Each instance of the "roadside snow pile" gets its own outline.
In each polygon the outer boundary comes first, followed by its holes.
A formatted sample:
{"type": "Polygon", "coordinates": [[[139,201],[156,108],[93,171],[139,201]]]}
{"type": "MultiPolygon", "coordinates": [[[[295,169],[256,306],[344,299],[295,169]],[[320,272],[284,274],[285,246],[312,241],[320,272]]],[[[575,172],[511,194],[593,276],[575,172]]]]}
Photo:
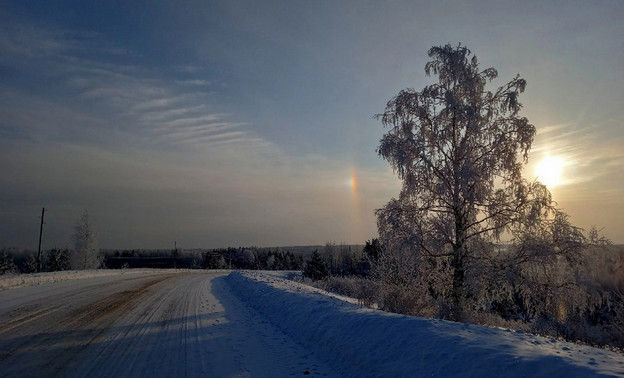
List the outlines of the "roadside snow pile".
{"type": "Polygon", "coordinates": [[[472,377],[493,376],[516,377],[538,376],[545,377],[557,376],[576,377],[601,376],[624,376],[624,355],[609,351],[508,330],[488,328],[474,325],[391,314],[358,306],[302,284],[259,272],[233,272],[226,279],[233,292],[272,323],[347,376],[453,376],[472,377]]]}

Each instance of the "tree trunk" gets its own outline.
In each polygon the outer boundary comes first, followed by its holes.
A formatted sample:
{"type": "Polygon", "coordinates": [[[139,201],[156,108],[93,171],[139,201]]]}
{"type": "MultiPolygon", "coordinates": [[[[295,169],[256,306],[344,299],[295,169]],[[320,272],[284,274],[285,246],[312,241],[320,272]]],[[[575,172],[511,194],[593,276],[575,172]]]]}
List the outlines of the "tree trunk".
{"type": "Polygon", "coordinates": [[[463,301],[465,296],[464,290],[465,272],[464,264],[465,250],[465,231],[461,215],[456,215],[455,233],[456,239],[453,248],[453,258],[452,262],[453,272],[452,290],[451,297],[451,320],[460,321],[462,316],[463,301]]]}
{"type": "Polygon", "coordinates": [[[464,261],[463,252],[461,249],[454,252],[453,261],[453,290],[452,294],[453,306],[455,308],[460,309],[464,298],[464,261]]]}

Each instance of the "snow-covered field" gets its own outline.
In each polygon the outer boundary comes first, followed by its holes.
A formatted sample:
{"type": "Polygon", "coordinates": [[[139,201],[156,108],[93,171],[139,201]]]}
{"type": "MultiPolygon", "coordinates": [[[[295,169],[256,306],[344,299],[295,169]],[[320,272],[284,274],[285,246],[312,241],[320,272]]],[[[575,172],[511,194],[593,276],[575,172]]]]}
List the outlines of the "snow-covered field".
{"type": "Polygon", "coordinates": [[[0,322],[0,376],[57,376],[256,377],[308,376],[337,377],[387,376],[392,377],[507,377],[562,376],[569,377],[624,376],[624,355],[613,352],[511,331],[443,321],[396,315],[360,307],[356,302],[265,272],[223,272],[153,270],[69,272],[18,277],[0,277],[0,322]]]}
{"type": "MultiPolygon", "coordinates": [[[[159,274],[177,272],[181,272],[198,273],[203,271],[184,269],[180,269],[176,270],[168,269],[106,269],[102,270],[77,270],[50,272],[27,274],[20,274],[0,276],[0,291],[16,287],[35,286],[50,283],[89,278],[122,275],[140,275],[159,274]]],[[[230,272],[226,270],[212,270],[213,273],[217,273],[230,272]]]]}
{"type": "Polygon", "coordinates": [[[84,270],[80,271],[65,271],[25,274],[8,275],[0,277],[0,290],[4,290],[17,287],[34,286],[49,283],[80,279],[106,276],[126,274],[144,274],[148,272],[145,270],[138,271],[122,270],[84,270]]]}

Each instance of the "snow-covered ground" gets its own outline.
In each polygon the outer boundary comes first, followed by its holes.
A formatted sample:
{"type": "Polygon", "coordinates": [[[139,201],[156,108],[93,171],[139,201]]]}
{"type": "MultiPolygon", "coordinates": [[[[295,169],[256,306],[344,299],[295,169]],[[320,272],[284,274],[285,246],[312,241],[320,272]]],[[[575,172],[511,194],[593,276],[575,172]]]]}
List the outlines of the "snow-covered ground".
{"type": "Polygon", "coordinates": [[[356,301],[288,280],[269,272],[223,272],[155,270],[143,270],[48,273],[19,277],[0,277],[0,331],[0,377],[33,376],[55,376],[254,377],[310,376],[315,377],[428,377],[564,377],[624,376],[624,356],[614,352],[506,330],[391,314],[358,306],[356,301]]]}
{"type": "Polygon", "coordinates": [[[259,272],[233,272],[226,279],[236,295],[295,340],[336,368],[343,376],[452,377],[573,377],[624,376],[624,355],[611,351],[512,331],[444,321],[397,315],[360,307],[302,284],[259,272]]]}

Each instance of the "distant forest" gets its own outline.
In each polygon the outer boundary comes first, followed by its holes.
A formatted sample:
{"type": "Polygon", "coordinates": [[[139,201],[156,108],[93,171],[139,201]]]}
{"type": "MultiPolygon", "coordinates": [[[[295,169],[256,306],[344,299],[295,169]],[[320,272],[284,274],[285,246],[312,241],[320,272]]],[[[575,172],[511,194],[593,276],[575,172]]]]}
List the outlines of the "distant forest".
{"type": "MultiPolygon", "coordinates": [[[[100,249],[98,259],[100,263],[99,268],[110,269],[132,268],[191,269],[251,269],[274,270],[302,270],[305,262],[314,250],[318,250],[321,246],[294,246],[292,247],[274,247],[270,248],[248,247],[209,249],[100,249]]],[[[31,273],[37,271],[36,260],[37,251],[28,250],[20,250],[16,248],[2,248],[0,252],[0,274],[11,273],[31,273]]],[[[74,250],[53,248],[42,252],[42,271],[59,271],[79,268],[72,265],[74,250]]]]}
{"type": "Polygon", "coordinates": [[[303,268],[304,257],[301,252],[293,252],[276,248],[241,247],[237,248],[230,247],[221,249],[203,250],[137,250],[110,250],[104,251],[103,266],[110,269],[129,268],[171,268],[194,269],[251,269],[274,270],[299,270],[303,268]]]}

